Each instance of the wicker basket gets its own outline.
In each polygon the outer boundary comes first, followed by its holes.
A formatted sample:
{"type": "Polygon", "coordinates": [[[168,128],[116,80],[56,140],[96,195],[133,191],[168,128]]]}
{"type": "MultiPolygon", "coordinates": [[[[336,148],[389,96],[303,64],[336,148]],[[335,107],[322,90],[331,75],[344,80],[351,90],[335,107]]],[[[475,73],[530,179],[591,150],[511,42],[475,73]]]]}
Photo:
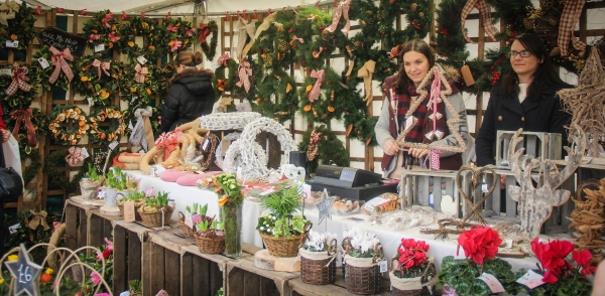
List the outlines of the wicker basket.
{"type": "Polygon", "coordinates": [[[315,285],[325,285],[334,283],[336,275],[336,265],[335,254],[330,254],[326,251],[320,252],[313,252],[302,249],[300,249],[301,259],[301,278],[304,283],[315,285]]]}
{"type": "Polygon", "coordinates": [[[264,243],[269,252],[270,255],[278,257],[297,257],[299,248],[303,245],[305,238],[306,234],[301,234],[297,236],[285,237],[276,237],[268,235],[261,233],[261,236],[264,243]]]}
{"type": "MultiPolygon", "coordinates": [[[[389,274],[389,276],[392,288],[392,294],[402,296],[412,296],[431,295],[433,288],[437,281],[436,270],[434,263],[434,259],[430,257],[421,276],[412,278],[400,278],[395,275],[393,269],[389,274]]],[[[398,260],[397,255],[394,260],[398,260]]]]}
{"type": "Polygon", "coordinates": [[[196,243],[201,253],[208,254],[219,254],[223,252],[225,248],[225,243],[224,236],[217,237],[211,238],[203,237],[195,234],[196,243]]]}
{"type": "MultiPolygon", "coordinates": [[[[140,207],[137,211],[141,216],[142,224],[150,228],[155,227],[162,227],[162,212],[158,211],[153,213],[147,213],[143,211],[144,207],[140,207]]],[[[167,206],[164,211],[164,225],[169,225],[170,218],[174,209],[173,207],[167,206]]]]}
{"type": "Polygon", "coordinates": [[[345,255],[345,283],[348,291],[355,294],[369,295],[381,293],[383,289],[383,279],[377,262],[375,262],[374,258],[356,258],[345,255]]]}
{"type": "Polygon", "coordinates": [[[185,223],[185,216],[180,210],[178,214],[179,216],[179,222],[178,226],[181,231],[188,237],[193,237],[195,236],[195,232],[193,228],[189,226],[185,223]]]}

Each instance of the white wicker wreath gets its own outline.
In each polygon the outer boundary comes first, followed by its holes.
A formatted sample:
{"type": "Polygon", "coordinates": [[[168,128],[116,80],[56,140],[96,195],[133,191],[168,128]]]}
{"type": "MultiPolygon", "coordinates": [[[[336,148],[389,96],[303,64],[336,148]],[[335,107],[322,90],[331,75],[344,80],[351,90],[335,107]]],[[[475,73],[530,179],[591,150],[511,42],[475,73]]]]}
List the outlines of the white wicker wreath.
{"type": "Polygon", "coordinates": [[[242,130],[249,123],[262,116],[256,112],[230,112],[228,113],[214,113],[207,115],[201,117],[201,127],[212,131],[229,130],[242,130]]]}
{"type": "Polygon", "coordinates": [[[262,132],[267,132],[276,135],[277,139],[280,144],[280,149],[283,153],[280,161],[281,165],[288,163],[289,159],[289,155],[293,148],[293,139],[289,132],[281,124],[274,120],[266,117],[262,117],[246,125],[240,138],[236,141],[232,143],[227,152],[224,161],[224,170],[237,173],[238,178],[246,180],[265,180],[276,170],[272,170],[267,167],[268,160],[266,153],[256,141],[256,136],[262,132]]]}

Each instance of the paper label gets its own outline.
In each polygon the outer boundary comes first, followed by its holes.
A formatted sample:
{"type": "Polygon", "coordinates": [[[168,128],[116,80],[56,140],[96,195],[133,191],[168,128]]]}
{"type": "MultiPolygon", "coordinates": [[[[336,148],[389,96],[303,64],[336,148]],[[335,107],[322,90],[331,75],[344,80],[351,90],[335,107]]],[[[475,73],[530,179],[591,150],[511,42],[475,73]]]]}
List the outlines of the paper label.
{"type": "Polygon", "coordinates": [[[118,141],[114,141],[110,143],[109,146],[110,149],[113,150],[119,145],[119,142],[118,141]]]}
{"type": "Polygon", "coordinates": [[[81,155],[83,158],[84,159],[88,158],[90,155],[85,147],[82,147],[81,151],[81,155]]]}
{"type": "Polygon", "coordinates": [[[184,217],[185,215],[184,221],[185,225],[186,225],[191,228],[193,228],[192,214],[190,213],[185,213],[184,217]]]}
{"type": "Polygon", "coordinates": [[[132,222],[136,221],[135,210],[135,205],[133,201],[126,201],[124,204],[124,221],[128,222],[132,222]]]}
{"type": "Polygon", "coordinates": [[[481,186],[481,191],[482,193],[486,193],[490,190],[488,190],[488,185],[486,183],[482,183],[481,186]]]}
{"type": "Polygon", "coordinates": [[[50,65],[47,59],[43,57],[41,57],[37,59],[38,62],[42,68],[42,69],[46,69],[46,68],[50,67],[50,65]]]}
{"type": "Polygon", "coordinates": [[[91,107],[94,105],[93,98],[91,97],[87,97],[86,99],[88,103],[88,106],[91,107]]]}
{"type": "Polygon", "coordinates": [[[123,292],[122,292],[118,295],[121,296],[130,296],[130,295],[129,291],[125,291],[123,292]]]}
{"type": "Polygon", "coordinates": [[[103,44],[98,44],[94,46],[94,51],[96,52],[100,52],[105,50],[105,45],[103,44]]]}
{"type": "Polygon", "coordinates": [[[511,249],[513,246],[513,240],[511,239],[505,239],[505,248],[511,249]]]}
{"type": "Polygon", "coordinates": [[[12,69],[10,68],[0,68],[0,75],[3,76],[12,76],[12,69]]]}
{"type": "Polygon", "coordinates": [[[496,277],[491,274],[487,273],[484,272],[478,279],[482,280],[488,286],[492,293],[501,293],[505,292],[505,290],[501,283],[500,283],[496,277]]]}
{"type": "Polygon", "coordinates": [[[17,40],[14,41],[8,40],[7,39],[5,44],[7,48],[18,48],[19,44],[19,41],[17,40]]]}
{"type": "Polygon", "coordinates": [[[12,225],[8,227],[10,234],[14,234],[15,233],[21,228],[21,224],[19,223],[12,225]]]}
{"type": "Polygon", "coordinates": [[[388,264],[386,260],[383,260],[379,262],[380,273],[383,273],[388,271],[388,264]]]}
{"type": "Polygon", "coordinates": [[[137,56],[137,60],[139,64],[144,65],[146,62],[147,64],[147,59],[142,55],[138,57],[137,56]]]}
{"type": "Polygon", "coordinates": [[[543,284],[544,284],[543,279],[543,275],[541,275],[537,273],[532,270],[528,270],[521,278],[517,279],[517,283],[524,285],[531,289],[533,289],[543,284]]]}

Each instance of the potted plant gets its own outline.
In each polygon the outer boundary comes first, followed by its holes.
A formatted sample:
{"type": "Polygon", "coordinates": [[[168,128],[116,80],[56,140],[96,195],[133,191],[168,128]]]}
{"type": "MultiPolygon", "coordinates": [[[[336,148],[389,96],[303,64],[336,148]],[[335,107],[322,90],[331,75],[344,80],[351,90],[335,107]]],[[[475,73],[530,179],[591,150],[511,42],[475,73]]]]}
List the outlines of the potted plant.
{"type": "Polygon", "coordinates": [[[127,283],[129,283],[129,296],[142,296],[142,288],[141,281],[137,280],[131,280],[127,283]]]}
{"type": "Polygon", "coordinates": [[[241,186],[236,179],[235,175],[228,173],[224,173],[214,177],[212,183],[212,187],[214,187],[216,192],[219,196],[218,202],[221,210],[220,215],[224,227],[225,247],[224,255],[228,257],[235,258],[240,257],[242,253],[241,248],[241,232],[243,195],[241,190],[241,186]]]}
{"type": "Polygon", "coordinates": [[[505,291],[513,295],[517,289],[515,282],[516,278],[509,263],[497,257],[498,248],[502,241],[497,231],[489,227],[478,226],[460,234],[458,238],[458,243],[463,249],[467,259],[455,259],[451,256],[444,257],[442,261],[441,268],[439,275],[439,283],[442,287],[444,294],[451,295],[467,295],[471,296],[480,295],[489,295],[494,293],[482,278],[495,278],[501,285],[505,291]]]}
{"type": "Polygon", "coordinates": [[[123,216],[124,210],[124,205],[125,203],[130,201],[134,202],[135,208],[135,217],[137,221],[141,221],[141,217],[138,211],[139,208],[144,205],[145,193],[140,191],[136,191],[132,190],[134,191],[128,191],[125,197],[119,200],[118,201],[118,207],[120,210],[120,212],[123,216]]]}
{"type": "Polygon", "coordinates": [[[195,214],[192,218],[195,226],[195,238],[200,252],[210,254],[218,254],[223,252],[225,248],[225,237],[222,222],[218,221],[214,217],[206,216],[207,205],[201,207],[201,210],[199,214],[195,214]]]}
{"type": "Polygon", "coordinates": [[[348,291],[355,294],[377,294],[382,292],[382,277],[380,271],[379,262],[383,260],[383,251],[380,242],[377,237],[373,234],[355,229],[344,232],[343,236],[342,247],[344,252],[345,274],[345,283],[348,291]]]}
{"type": "Polygon", "coordinates": [[[138,212],[141,216],[143,224],[148,227],[160,227],[168,223],[166,223],[170,218],[175,206],[169,205],[168,194],[165,192],[159,192],[153,197],[149,197],[145,199],[143,206],[138,209],[138,212]]]}
{"type": "Polygon", "coordinates": [[[97,191],[101,185],[103,185],[104,178],[101,174],[100,176],[92,163],[89,163],[87,171],[85,176],[79,182],[81,193],[82,198],[90,200],[95,199],[97,191]]]}
{"type": "Polygon", "coordinates": [[[410,295],[428,295],[432,292],[432,288],[436,281],[436,270],[432,258],[428,257],[427,253],[429,249],[429,245],[425,242],[420,240],[402,238],[398,248],[396,257],[393,259],[392,270],[389,275],[392,287],[395,294],[410,295]]]}
{"type": "Polygon", "coordinates": [[[191,206],[186,206],[185,213],[179,212],[180,219],[179,220],[179,227],[183,233],[190,237],[194,237],[195,231],[195,225],[200,218],[201,217],[205,216],[207,212],[208,206],[207,204],[202,205],[195,203],[191,206]]]}
{"type": "Polygon", "coordinates": [[[321,233],[310,231],[308,237],[303,246],[299,251],[301,258],[301,278],[303,282],[316,285],[324,285],[334,283],[336,271],[336,260],[334,260],[337,254],[337,247],[336,236],[331,233],[321,233]]]}
{"type": "Polygon", "coordinates": [[[595,272],[595,267],[592,263],[592,253],[587,249],[574,249],[574,245],[570,242],[565,240],[555,240],[547,242],[542,242],[536,237],[531,243],[531,248],[534,254],[540,263],[537,270],[528,271],[528,273],[533,273],[542,278],[539,282],[532,282],[523,281],[524,275],[527,275],[522,271],[517,275],[521,278],[517,281],[524,284],[520,287],[526,294],[533,295],[589,295],[592,289],[591,284],[587,277],[591,275],[595,272]]]}
{"type": "Polygon", "coordinates": [[[299,249],[304,243],[305,236],[312,224],[296,211],[301,208],[301,199],[297,186],[285,186],[263,198],[262,203],[263,207],[270,212],[261,216],[258,221],[257,226],[263,241],[271,255],[279,257],[293,257],[297,256],[299,249]]]}

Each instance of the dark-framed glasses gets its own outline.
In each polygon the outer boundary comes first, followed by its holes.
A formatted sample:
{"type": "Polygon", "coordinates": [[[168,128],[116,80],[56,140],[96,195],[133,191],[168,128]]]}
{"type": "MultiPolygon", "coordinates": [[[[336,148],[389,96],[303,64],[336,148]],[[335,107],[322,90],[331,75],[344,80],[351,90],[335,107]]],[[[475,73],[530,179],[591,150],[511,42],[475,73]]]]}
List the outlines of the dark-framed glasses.
{"type": "Polygon", "coordinates": [[[511,50],[509,54],[509,57],[514,58],[515,56],[519,56],[523,58],[526,58],[531,56],[531,52],[527,50],[518,51],[512,50],[511,50]]]}

